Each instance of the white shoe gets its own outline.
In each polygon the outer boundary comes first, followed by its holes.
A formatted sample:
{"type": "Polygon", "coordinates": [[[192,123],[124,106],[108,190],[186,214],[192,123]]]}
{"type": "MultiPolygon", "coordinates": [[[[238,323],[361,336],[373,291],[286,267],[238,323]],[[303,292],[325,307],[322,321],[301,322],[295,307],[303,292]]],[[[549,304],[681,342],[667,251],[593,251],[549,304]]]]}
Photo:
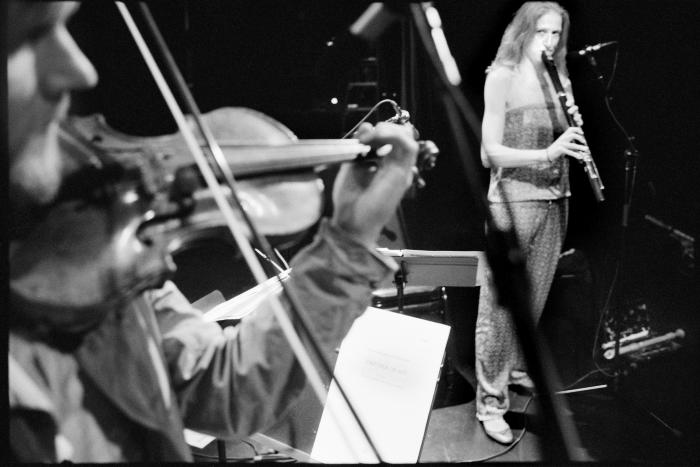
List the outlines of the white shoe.
{"type": "Polygon", "coordinates": [[[510,444],[513,440],[513,434],[510,427],[503,417],[497,417],[492,419],[482,421],[482,425],[487,435],[496,441],[503,444],[510,444]]]}

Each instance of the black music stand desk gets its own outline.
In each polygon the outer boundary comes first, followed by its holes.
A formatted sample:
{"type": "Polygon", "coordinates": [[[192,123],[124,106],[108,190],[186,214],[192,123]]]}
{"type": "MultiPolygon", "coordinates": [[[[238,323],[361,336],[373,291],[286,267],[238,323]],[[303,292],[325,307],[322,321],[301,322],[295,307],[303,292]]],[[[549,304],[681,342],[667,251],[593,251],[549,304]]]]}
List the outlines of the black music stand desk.
{"type": "Polygon", "coordinates": [[[404,289],[407,284],[425,286],[477,287],[483,283],[485,256],[483,251],[442,251],[420,250],[392,250],[384,248],[377,248],[379,252],[396,260],[399,264],[399,268],[394,277],[393,283],[396,287],[399,313],[403,310],[403,299],[404,289]]]}

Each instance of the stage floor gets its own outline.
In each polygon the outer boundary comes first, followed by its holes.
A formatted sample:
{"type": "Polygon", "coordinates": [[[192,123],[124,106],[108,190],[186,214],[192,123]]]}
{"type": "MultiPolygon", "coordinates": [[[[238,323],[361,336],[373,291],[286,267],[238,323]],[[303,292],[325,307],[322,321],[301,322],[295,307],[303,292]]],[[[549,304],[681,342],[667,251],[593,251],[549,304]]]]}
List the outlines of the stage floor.
{"type": "MultiPolygon", "coordinates": [[[[559,396],[566,398],[570,416],[581,444],[574,449],[578,457],[596,462],[659,464],[663,463],[696,464],[700,458],[700,431],[696,428],[700,417],[700,398],[698,394],[698,377],[700,373],[700,353],[695,342],[686,337],[687,345],[679,351],[657,356],[648,362],[631,365],[616,379],[590,368],[578,376],[587,375],[575,388],[605,385],[605,388],[559,396]]],[[[553,423],[542,418],[538,398],[510,391],[511,407],[505,418],[513,428],[516,442],[511,446],[501,445],[488,437],[475,417],[474,384],[472,372],[466,367],[457,370],[459,377],[446,379],[450,384],[444,387],[440,403],[431,412],[419,459],[420,463],[442,463],[484,461],[507,462],[539,462],[549,460],[548,453],[541,445],[544,423],[553,423]]],[[[262,435],[256,435],[247,440],[259,453],[275,450],[277,455],[292,461],[313,462],[306,453],[311,451],[322,409],[314,395],[308,390],[285,421],[262,435]]],[[[226,455],[231,461],[249,458],[254,449],[245,443],[226,443],[226,455]]],[[[199,461],[213,461],[217,455],[217,446],[213,443],[200,453],[209,457],[195,457],[199,461]]],[[[567,378],[567,383],[580,378],[567,378]]]]}
{"type": "MultiPolygon", "coordinates": [[[[576,449],[576,454],[585,460],[597,462],[681,463],[696,462],[700,455],[697,432],[680,431],[663,419],[663,414],[650,411],[649,407],[631,399],[631,394],[613,393],[609,388],[567,396],[570,412],[567,416],[574,422],[581,444],[576,449]]],[[[504,446],[488,438],[474,415],[474,401],[464,404],[436,409],[432,413],[419,462],[468,462],[481,461],[536,462],[548,460],[546,453],[540,445],[542,424],[537,399],[528,404],[526,397],[512,395],[513,405],[506,417],[514,430],[515,440],[512,446],[504,446]]]]}
{"type": "MultiPolygon", "coordinates": [[[[566,415],[574,422],[581,445],[574,448],[578,457],[592,462],[671,463],[696,463],[700,455],[700,445],[696,431],[671,426],[663,413],[652,412],[641,400],[632,401],[630,393],[614,392],[609,388],[565,396],[570,410],[566,415]]],[[[419,461],[421,463],[504,462],[540,462],[549,460],[546,451],[541,445],[543,422],[537,398],[511,392],[511,409],[505,418],[514,430],[515,442],[509,446],[499,444],[488,437],[475,417],[474,401],[435,409],[431,413],[419,461]]],[[[262,460],[270,461],[315,462],[305,453],[309,449],[299,450],[268,436],[257,434],[242,443],[225,443],[228,461],[240,461],[250,455],[254,448],[257,453],[274,453],[262,460]]],[[[197,461],[214,461],[217,455],[216,442],[198,452],[197,461]]]]}
{"type": "MultiPolygon", "coordinates": [[[[485,433],[475,417],[475,400],[462,404],[433,410],[430,419],[419,462],[482,462],[493,460],[518,462],[547,460],[542,454],[539,446],[540,436],[533,430],[534,420],[538,415],[537,401],[529,397],[521,396],[511,392],[510,396],[512,404],[506,418],[514,432],[514,442],[510,445],[503,445],[492,440],[485,433]]],[[[582,449],[578,448],[580,457],[591,460],[582,449]]]]}

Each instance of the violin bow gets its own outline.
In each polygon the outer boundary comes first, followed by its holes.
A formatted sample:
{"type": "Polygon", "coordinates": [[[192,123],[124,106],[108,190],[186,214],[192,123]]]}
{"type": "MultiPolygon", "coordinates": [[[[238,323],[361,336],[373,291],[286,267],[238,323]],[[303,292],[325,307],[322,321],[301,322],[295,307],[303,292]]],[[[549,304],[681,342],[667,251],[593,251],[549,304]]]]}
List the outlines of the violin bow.
{"type": "MultiPolygon", "coordinates": [[[[115,1],[116,5],[149,70],[166,102],[195,160],[250,270],[258,284],[265,282],[268,278],[241,225],[236,220],[233,208],[229,202],[186,120],[184,115],[128,9],[122,1],[115,1]]],[[[226,162],[220,147],[202,118],[199,110],[147,6],[144,2],[138,2],[141,13],[152,35],[178,90],[198,128],[204,138],[218,168],[230,190],[230,196],[255,241],[268,257],[274,257],[274,252],[266,238],[261,234],[243,208],[239,198],[235,179],[226,162]]],[[[306,316],[302,313],[298,298],[284,281],[280,281],[283,294],[289,305],[289,311],[295,318],[322,370],[330,380],[335,382],[341,396],[377,460],[382,462],[376,445],[349,399],[345,390],[333,373],[331,366],[321,349],[306,316]]],[[[319,401],[324,404],[326,397],[325,389],[320,375],[287,313],[276,296],[271,296],[270,304],[281,328],[319,401]]],[[[330,415],[337,421],[337,416],[331,410],[330,415]]],[[[336,423],[341,428],[341,423],[336,423]]]]}

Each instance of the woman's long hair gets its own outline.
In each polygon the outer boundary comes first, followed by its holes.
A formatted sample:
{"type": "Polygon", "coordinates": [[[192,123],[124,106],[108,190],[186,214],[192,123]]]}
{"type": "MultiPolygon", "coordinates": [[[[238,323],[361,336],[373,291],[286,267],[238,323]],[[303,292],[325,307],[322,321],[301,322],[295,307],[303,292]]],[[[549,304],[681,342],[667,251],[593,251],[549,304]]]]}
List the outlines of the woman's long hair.
{"type": "Polygon", "coordinates": [[[540,17],[551,11],[559,14],[562,19],[562,29],[560,39],[554,51],[553,58],[557,68],[564,76],[568,76],[565,59],[567,51],[567,44],[570,26],[570,19],[567,11],[556,2],[527,2],[519,8],[510,24],[506,28],[495,58],[487,72],[495,65],[501,65],[512,69],[518,65],[523,57],[523,50],[525,46],[535,35],[537,22],[540,17]]]}

